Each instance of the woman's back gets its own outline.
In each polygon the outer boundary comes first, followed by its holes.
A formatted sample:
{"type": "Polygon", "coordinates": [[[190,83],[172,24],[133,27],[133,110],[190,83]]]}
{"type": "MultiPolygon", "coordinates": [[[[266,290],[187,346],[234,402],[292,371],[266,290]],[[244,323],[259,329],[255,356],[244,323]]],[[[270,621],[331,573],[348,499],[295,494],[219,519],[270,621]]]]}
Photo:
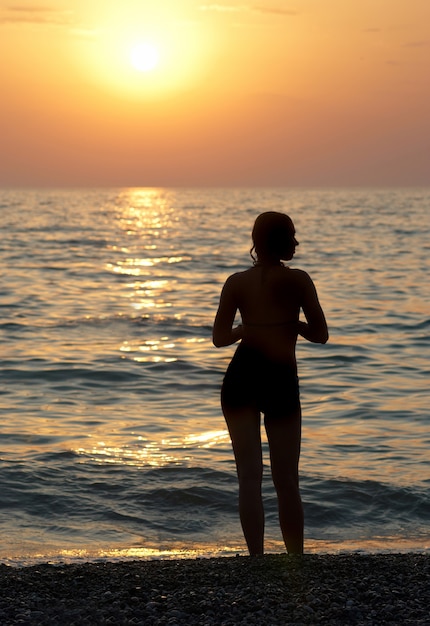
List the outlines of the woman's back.
{"type": "Polygon", "coordinates": [[[257,265],[232,277],[232,285],[237,301],[237,307],[241,314],[244,329],[243,334],[243,342],[260,350],[266,355],[277,360],[288,361],[295,363],[295,347],[298,331],[298,322],[301,303],[301,280],[303,272],[280,265],[257,265]]]}

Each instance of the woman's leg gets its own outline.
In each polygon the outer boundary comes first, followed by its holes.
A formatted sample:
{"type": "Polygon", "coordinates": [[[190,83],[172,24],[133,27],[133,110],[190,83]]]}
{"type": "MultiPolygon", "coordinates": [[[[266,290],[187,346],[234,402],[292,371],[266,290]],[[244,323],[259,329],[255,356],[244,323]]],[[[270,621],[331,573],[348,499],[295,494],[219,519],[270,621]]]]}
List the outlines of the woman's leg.
{"type": "Polygon", "coordinates": [[[252,409],[229,409],[223,405],[223,411],[229,431],[235,457],[239,483],[239,511],[241,524],[249,552],[251,556],[262,555],[264,551],[264,514],[261,491],[263,468],[262,457],[260,423],[260,413],[252,409]]]}
{"type": "Polygon", "coordinates": [[[278,499],[279,518],[281,530],[288,553],[303,554],[304,521],[303,508],[299,488],[299,477],[298,472],[301,438],[301,413],[300,409],[292,415],[285,417],[278,417],[266,418],[265,423],[270,452],[272,476],[278,499]]]}

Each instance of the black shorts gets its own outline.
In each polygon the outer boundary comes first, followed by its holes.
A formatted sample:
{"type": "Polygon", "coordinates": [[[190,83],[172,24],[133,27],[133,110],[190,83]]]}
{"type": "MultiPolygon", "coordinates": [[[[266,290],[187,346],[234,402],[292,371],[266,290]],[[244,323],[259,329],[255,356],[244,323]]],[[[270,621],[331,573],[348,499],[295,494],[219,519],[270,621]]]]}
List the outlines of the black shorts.
{"type": "Polygon", "coordinates": [[[299,384],[296,367],[292,364],[270,359],[258,350],[240,343],[227,369],[224,379],[221,392],[222,406],[228,409],[254,408],[268,416],[279,417],[285,417],[297,412],[300,408],[299,384]]]}

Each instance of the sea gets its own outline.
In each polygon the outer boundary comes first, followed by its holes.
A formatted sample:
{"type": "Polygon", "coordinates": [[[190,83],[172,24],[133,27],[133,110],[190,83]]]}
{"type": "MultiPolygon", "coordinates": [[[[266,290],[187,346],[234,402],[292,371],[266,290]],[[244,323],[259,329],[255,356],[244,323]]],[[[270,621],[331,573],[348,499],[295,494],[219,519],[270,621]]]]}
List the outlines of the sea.
{"type": "MultiPolygon", "coordinates": [[[[236,347],[214,348],[211,329],[223,283],[230,274],[250,267],[251,228],[258,213],[269,210],[284,211],[293,219],[300,245],[290,266],[305,269],[314,281],[329,324],[330,340],[325,346],[299,340],[297,348],[303,415],[303,436],[300,472],[305,514],[305,550],[310,553],[429,551],[430,545],[430,189],[221,189],[122,188],[116,189],[0,189],[0,360],[0,563],[17,566],[48,563],[135,559],[199,558],[247,554],[237,512],[237,480],[231,445],[220,407],[219,393],[223,374],[236,347]]],[[[276,499],[271,480],[267,444],[263,437],[265,465],[263,487],[266,516],[265,551],[271,554],[285,551],[278,524],[276,499]]]]}

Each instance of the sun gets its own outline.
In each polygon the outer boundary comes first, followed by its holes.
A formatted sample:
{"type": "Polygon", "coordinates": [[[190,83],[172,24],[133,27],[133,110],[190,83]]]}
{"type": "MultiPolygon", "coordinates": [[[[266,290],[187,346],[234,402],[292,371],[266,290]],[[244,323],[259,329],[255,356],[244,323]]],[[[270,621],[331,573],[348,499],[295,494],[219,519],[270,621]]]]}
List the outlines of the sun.
{"type": "Polygon", "coordinates": [[[130,62],[133,67],[140,72],[149,72],[155,69],[159,63],[160,57],[158,49],[151,43],[144,42],[136,44],[130,49],[130,62]]]}
{"type": "Polygon", "coordinates": [[[120,98],[127,100],[162,100],[174,93],[185,93],[207,73],[208,63],[212,64],[215,57],[216,42],[209,24],[197,22],[173,8],[183,4],[170,0],[160,3],[148,3],[137,0],[124,3],[106,2],[109,7],[100,22],[94,14],[94,28],[88,36],[79,36],[70,41],[70,53],[73,60],[91,81],[120,98]],[[143,9],[150,4],[158,7],[165,4],[169,5],[169,10],[154,8],[154,15],[143,9]],[[124,5],[134,5],[134,11],[125,11],[124,5]]]}

